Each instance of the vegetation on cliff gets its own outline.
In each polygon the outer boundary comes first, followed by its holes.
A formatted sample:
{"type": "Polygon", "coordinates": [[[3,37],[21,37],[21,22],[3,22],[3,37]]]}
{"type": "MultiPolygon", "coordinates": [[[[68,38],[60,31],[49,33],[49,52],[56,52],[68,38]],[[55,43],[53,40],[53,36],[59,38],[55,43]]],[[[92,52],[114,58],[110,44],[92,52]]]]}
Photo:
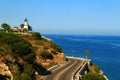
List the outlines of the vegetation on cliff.
{"type": "Polygon", "coordinates": [[[101,75],[97,73],[89,72],[89,73],[84,75],[82,78],[84,80],[105,80],[105,78],[101,75]]]}
{"type": "Polygon", "coordinates": [[[104,75],[99,66],[95,64],[90,63],[90,65],[88,65],[88,73],[85,73],[82,77],[83,80],[106,80],[104,77],[104,75]]]}
{"type": "MultiPolygon", "coordinates": [[[[39,33],[33,32],[30,34],[17,34],[2,32],[0,32],[0,62],[2,62],[8,66],[10,70],[13,75],[13,80],[35,80],[35,73],[40,74],[45,74],[46,70],[46,69],[42,63],[47,61],[47,59],[51,60],[54,58],[55,54],[57,54],[62,51],[60,47],[59,47],[55,44],[51,44],[53,43],[52,41],[48,41],[45,39],[43,39],[39,33]]],[[[48,66],[54,63],[55,62],[51,61],[48,65],[48,66]]],[[[5,76],[0,75],[0,77],[1,79],[5,77],[5,76]]]]}

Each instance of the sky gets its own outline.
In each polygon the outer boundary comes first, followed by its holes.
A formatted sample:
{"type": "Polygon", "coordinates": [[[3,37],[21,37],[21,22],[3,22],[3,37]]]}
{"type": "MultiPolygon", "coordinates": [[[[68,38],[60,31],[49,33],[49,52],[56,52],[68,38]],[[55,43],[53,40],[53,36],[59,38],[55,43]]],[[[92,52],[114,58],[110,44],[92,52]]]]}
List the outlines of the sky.
{"type": "Polygon", "coordinates": [[[83,34],[106,35],[120,35],[120,0],[0,0],[0,26],[2,23],[6,23],[8,24],[12,27],[16,27],[15,26],[19,27],[20,24],[24,23],[24,19],[27,18],[30,25],[32,26],[33,30],[39,32],[43,34],[83,34]]]}

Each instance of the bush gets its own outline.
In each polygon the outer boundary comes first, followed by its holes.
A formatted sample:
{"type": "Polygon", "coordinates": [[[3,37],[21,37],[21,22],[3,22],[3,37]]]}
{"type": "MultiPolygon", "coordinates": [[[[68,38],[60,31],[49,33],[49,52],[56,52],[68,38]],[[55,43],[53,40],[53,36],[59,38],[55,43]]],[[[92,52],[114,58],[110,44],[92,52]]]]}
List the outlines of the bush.
{"type": "Polygon", "coordinates": [[[35,70],[32,64],[26,63],[24,65],[24,72],[30,75],[30,76],[34,75],[35,71],[35,70]]]}
{"type": "Polygon", "coordinates": [[[32,80],[31,76],[30,76],[26,73],[21,73],[23,74],[19,73],[17,73],[13,75],[13,77],[14,75],[13,80],[32,80]]]}
{"type": "Polygon", "coordinates": [[[43,73],[47,71],[41,64],[34,61],[33,64],[33,66],[38,73],[42,75],[43,73]]]}
{"type": "Polygon", "coordinates": [[[48,51],[44,51],[40,53],[40,55],[46,62],[46,59],[53,59],[53,55],[49,52],[48,51]]]}
{"type": "Polygon", "coordinates": [[[27,74],[26,73],[22,73],[21,75],[21,79],[19,80],[32,80],[32,78],[27,74]]]}
{"type": "Polygon", "coordinates": [[[31,33],[34,40],[38,40],[42,38],[41,37],[40,33],[36,32],[33,32],[31,33]]]}
{"type": "Polygon", "coordinates": [[[14,69],[18,70],[19,68],[20,67],[16,64],[12,64],[10,63],[8,64],[10,69],[13,70],[14,69]]]}
{"type": "Polygon", "coordinates": [[[5,33],[1,32],[3,33],[0,32],[0,44],[6,44],[10,46],[12,50],[12,53],[16,53],[20,55],[21,56],[26,55],[31,52],[31,44],[30,43],[26,41],[21,37],[16,34],[10,33],[5,33]]]}
{"type": "Polygon", "coordinates": [[[57,51],[59,52],[63,52],[62,51],[61,47],[60,47],[56,44],[52,42],[51,43],[51,47],[57,51]]]}
{"type": "Polygon", "coordinates": [[[31,48],[31,44],[29,42],[26,41],[20,42],[14,44],[14,42],[12,46],[13,52],[19,54],[21,56],[27,55],[28,54],[32,51],[31,48]]]}
{"type": "Polygon", "coordinates": [[[105,80],[105,78],[103,76],[96,73],[93,73],[91,72],[82,76],[82,80],[105,80]]]}
{"type": "Polygon", "coordinates": [[[13,76],[13,80],[21,80],[21,73],[15,73],[13,76]]]}
{"type": "Polygon", "coordinates": [[[30,53],[24,56],[25,60],[29,62],[30,62],[34,61],[35,57],[35,53],[36,52],[32,51],[30,53]]]}
{"type": "Polygon", "coordinates": [[[40,41],[36,41],[35,44],[38,45],[44,45],[44,43],[43,42],[39,40],[40,41]]]}

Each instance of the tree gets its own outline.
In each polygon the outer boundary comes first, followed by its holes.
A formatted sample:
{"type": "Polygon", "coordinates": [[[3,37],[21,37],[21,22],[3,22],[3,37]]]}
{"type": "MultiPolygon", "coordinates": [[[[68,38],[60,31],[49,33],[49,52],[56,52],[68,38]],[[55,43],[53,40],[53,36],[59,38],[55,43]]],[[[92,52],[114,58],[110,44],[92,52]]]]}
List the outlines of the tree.
{"type": "MultiPolygon", "coordinates": [[[[32,31],[32,28],[29,24],[28,27],[28,31],[32,31]]],[[[23,28],[24,28],[24,24],[20,24],[20,27],[23,28]]],[[[26,31],[27,33],[27,29],[23,29],[26,31]]]]}
{"type": "Polygon", "coordinates": [[[82,76],[82,80],[105,80],[105,78],[103,76],[96,73],[93,73],[91,72],[82,76]]]}
{"type": "Polygon", "coordinates": [[[90,53],[90,51],[88,50],[85,51],[86,59],[90,53]]]}
{"type": "Polygon", "coordinates": [[[29,24],[28,27],[28,31],[32,31],[32,28],[29,24]]]}
{"type": "Polygon", "coordinates": [[[20,27],[23,28],[24,28],[24,24],[20,24],[20,27]]]}
{"type": "Polygon", "coordinates": [[[2,28],[6,30],[7,33],[10,29],[10,25],[5,23],[4,22],[1,26],[2,28]]]}
{"type": "Polygon", "coordinates": [[[47,51],[44,51],[40,53],[40,56],[43,57],[41,58],[45,60],[46,63],[46,59],[53,59],[53,57],[52,53],[51,53],[47,51]]]}

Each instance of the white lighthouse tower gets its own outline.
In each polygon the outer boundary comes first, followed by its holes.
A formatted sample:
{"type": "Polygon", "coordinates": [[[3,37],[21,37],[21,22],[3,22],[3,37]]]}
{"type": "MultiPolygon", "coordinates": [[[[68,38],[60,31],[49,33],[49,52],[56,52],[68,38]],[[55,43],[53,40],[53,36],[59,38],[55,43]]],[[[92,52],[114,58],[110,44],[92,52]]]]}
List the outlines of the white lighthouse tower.
{"type": "Polygon", "coordinates": [[[25,18],[24,23],[24,28],[28,30],[29,26],[27,18],[25,18]]]}

